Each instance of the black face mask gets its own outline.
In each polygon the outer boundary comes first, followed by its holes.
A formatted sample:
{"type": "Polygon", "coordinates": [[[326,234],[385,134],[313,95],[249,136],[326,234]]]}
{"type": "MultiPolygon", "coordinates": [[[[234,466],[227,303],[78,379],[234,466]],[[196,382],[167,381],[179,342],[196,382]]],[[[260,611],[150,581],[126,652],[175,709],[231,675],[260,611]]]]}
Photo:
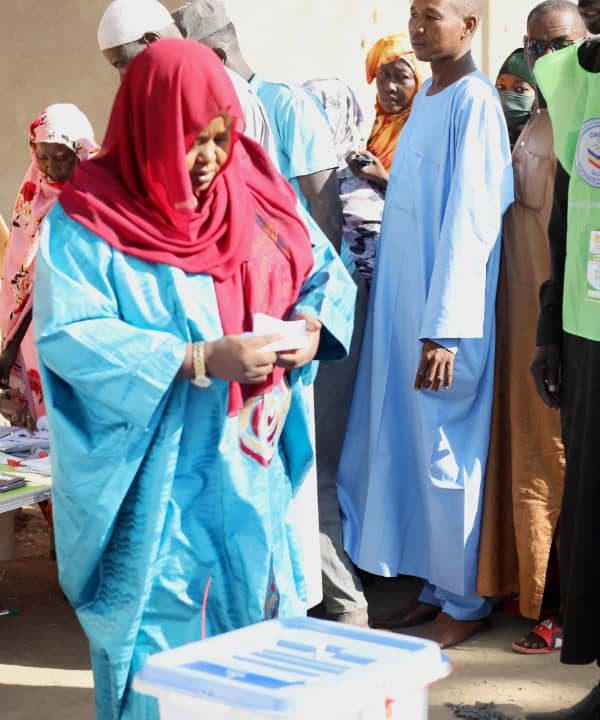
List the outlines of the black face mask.
{"type": "Polygon", "coordinates": [[[531,94],[525,94],[508,91],[499,91],[500,98],[509,129],[522,127],[527,121],[531,115],[533,105],[535,100],[535,96],[531,94]]]}

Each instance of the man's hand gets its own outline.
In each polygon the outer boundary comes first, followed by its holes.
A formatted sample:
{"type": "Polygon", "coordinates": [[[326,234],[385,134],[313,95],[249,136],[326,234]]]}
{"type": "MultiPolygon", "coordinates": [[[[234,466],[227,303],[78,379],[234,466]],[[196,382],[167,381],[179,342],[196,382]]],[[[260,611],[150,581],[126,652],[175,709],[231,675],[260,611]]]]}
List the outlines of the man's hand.
{"type": "Polygon", "coordinates": [[[538,394],[546,406],[553,409],[560,409],[561,363],[561,348],[557,345],[546,345],[537,347],[531,364],[530,371],[533,377],[538,394]]]}
{"type": "Polygon", "coordinates": [[[455,354],[431,340],[426,340],[423,344],[422,354],[420,363],[417,372],[414,386],[415,390],[427,389],[438,392],[442,386],[446,389],[450,389],[452,385],[455,358],[455,354]]]}

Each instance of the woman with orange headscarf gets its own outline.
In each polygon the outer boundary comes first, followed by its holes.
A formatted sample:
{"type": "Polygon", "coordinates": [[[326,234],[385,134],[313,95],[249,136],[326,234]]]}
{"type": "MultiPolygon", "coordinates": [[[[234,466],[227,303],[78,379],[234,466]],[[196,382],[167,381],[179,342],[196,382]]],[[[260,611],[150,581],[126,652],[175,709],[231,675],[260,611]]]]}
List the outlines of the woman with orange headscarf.
{"type": "Polygon", "coordinates": [[[376,81],[377,93],[375,121],[367,145],[367,151],[355,154],[350,160],[349,166],[357,176],[373,182],[383,190],[387,187],[389,172],[399,137],[410,115],[414,98],[422,85],[423,79],[418,67],[414,52],[406,36],[402,34],[386,35],[378,40],[368,52],[366,60],[366,74],[369,85],[376,81]]]}

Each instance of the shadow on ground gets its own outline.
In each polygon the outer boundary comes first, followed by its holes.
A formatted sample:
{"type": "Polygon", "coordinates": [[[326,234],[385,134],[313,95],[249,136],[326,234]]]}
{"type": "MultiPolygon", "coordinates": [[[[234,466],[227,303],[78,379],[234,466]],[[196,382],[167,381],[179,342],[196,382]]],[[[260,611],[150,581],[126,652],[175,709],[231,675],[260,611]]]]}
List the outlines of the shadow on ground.
{"type": "Polygon", "coordinates": [[[93,695],[91,690],[56,687],[24,687],[4,686],[0,684],[0,703],[2,707],[2,720],[9,720],[76,720],[94,720],[95,716],[93,704],[93,695]]]}

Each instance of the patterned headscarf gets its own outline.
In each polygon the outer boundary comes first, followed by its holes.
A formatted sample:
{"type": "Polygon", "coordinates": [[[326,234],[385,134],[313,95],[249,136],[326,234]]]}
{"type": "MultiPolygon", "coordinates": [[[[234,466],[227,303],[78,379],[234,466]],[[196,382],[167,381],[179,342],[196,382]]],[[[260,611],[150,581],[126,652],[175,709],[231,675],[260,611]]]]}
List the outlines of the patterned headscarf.
{"type": "Polygon", "coordinates": [[[352,90],[342,80],[335,78],[328,79],[314,79],[304,83],[304,87],[311,91],[317,98],[325,111],[332,133],[338,159],[338,170],[341,170],[347,166],[346,157],[353,151],[358,151],[364,147],[363,116],[362,110],[352,90]]]}
{"type": "MultiPolygon", "coordinates": [[[[408,65],[415,75],[416,83],[415,96],[423,84],[423,79],[418,66],[414,52],[406,36],[402,34],[386,35],[378,40],[369,51],[366,60],[366,70],[367,80],[370,85],[374,81],[381,66],[401,59],[408,65]]],[[[389,114],[385,112],[378,98],[376,104],[376,117],[370,137],[367,144],[368,150],[379,158],[385,168],[390,169],[399,136],[407,121],[412,108],[412,104],[399,113],[389,114]]]]}
{"type": "Polygon", "coordinates": [[[97,150],[92,127],[88,119],[74,104],[55,104],[47,108],[30,124],[29,139],[32,162],[25,176],[16,199],[2,274],[2,287],[0,293],[0,323],[3,344],[10,340],[20,323],[20,319],[26,314],[31,306],[31,290],[34,264],[38,249],[39,229],[42,222],[56,201],[63,187],[63,183],[58,182],[45,175],[39,164],[35,150],[36,144],[42,142],[65,145],[76,154],[80,161],[88,160],[97,150]]]}

